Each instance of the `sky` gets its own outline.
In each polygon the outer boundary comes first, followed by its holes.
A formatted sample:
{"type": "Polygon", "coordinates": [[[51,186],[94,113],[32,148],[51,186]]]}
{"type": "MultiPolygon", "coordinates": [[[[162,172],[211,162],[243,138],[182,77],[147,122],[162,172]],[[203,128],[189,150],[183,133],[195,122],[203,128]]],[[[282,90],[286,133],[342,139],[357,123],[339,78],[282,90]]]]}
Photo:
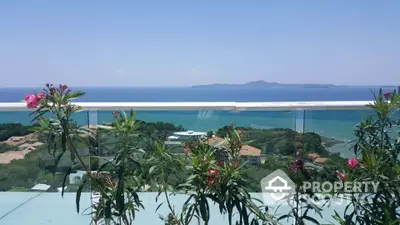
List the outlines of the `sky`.
{"type": "Polygon", "coordinates": [[[50,0],[22,1],[0,1],[0,87],[31,86],[41,86],[47,83],[63,83],[75,86],[183,86],[216,83],[243,83],[256,80],[285,83],[310,83],[352,85],[400,84],[400,0],[334,0],[304,0],[300,1],[278,0],[201,0],[117,1],[79,0],[57,1],[50,0]]]}

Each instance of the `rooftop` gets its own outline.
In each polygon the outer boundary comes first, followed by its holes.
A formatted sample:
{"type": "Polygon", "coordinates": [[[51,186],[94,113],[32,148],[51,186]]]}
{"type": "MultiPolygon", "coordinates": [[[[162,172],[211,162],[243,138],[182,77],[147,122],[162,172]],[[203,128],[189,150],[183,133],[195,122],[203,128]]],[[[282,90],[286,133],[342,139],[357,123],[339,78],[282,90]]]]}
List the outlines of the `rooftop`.
{"type": "Polygon", "coordinates": [[[310,153],[309,155],[308,153],[308,158],[313,159],[313,160],[321,157],[319,156],[321,155],[314,153],[310,153]]]}
{"type": "Polygon", "coordinates": [[[217,145],[225,141],[225,139],[223,138],[217,137],[219,136],[215,136],[211,138],[209,138],[206,142],[206,144],[213,146],[217,145]]]}
{"type": "Polygon", "coordinates": [[[316,158],[314,162],[321,164],[323,164],[330,158],[316,158]]]}
{"type": "Polygon", "coordinates": [[[204,132],[188,131],[183,131],[181,132],[176,132],[172,133],[175,135],[182,136],[204,136],[207,134],[204,132]]]}
{"type": "Polygon", "coordinates": [[[252,146],[247,145],[243,145],[240,151],[240,155],[243,156],[261,156],[261,150],[252,146]]]}

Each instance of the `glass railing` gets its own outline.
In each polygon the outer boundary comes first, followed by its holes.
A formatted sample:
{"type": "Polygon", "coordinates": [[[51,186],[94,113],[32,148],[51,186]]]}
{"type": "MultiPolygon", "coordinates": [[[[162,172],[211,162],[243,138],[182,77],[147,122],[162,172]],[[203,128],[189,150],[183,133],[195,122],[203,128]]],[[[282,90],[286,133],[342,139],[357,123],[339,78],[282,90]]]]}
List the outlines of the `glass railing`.
{"type": "MultiPolygon", "coordinates": [[[[48,152],[47,141],[47,137],[31,130],[33,117],[28,111],[6,111],[2,110],[0,113],[0,224],[46,224],[50,223],[59,224],[67,224],[71,220],[75,224],[89,224],[90,220],[88,216],[77,215],[75,207],[75,194],[76,190],[68,184],[74,179],[71,175],[67,180],[67,185],[62,199],[60,193],[65,171],[67,171],[70,164],[67,154],[60,161],[57,168],[54,167],[56,155],[52,155],[53,151],[48,152]]],[[[81,112],[73,116],[79,126],[87,126],[88,116],[88,112],[81,112]]],[[[90,193],[84,193],[81,199],[82,208],[88,208],[90,205],[90,193]]]]}
{"type": "MultiPolygon", "coordinates": [[[[305,161],[305,166],[312,168],[316,171],[328,166],[335,167],[353,154],[350,150],[351,145],[350,141],[354,139],[352,129],[369,112],[366,106],[369,102],[350,102],[234,103],[181,103],[78,103],[86,109],[74,116],[78,126],[88,126],[94,129],[96,125],[113,126],[115,111],[125,110],[128,115],[131,108],[136,111],[136,120],[143,121],[139,129],[140,133],[137,144],[139,148],[149,152],[155,141],[162,142],[174,152],[184,155],[183,146],[190,138],[204,138],[209,145],[217,146],[225,137],[227,127],[234,125],[237,130],[241,132],[245,148],[241,154],[248,164],[245,175],[249,190],[256,197],[262,200],[260,180],[277,169],[287,170],[290,162],[301,156],[305,161]]],[[[29,131],[32,118],[23,103],[0,103],[0,224],[40,224],[44,223],[59,224],[88,224],[91,219],[89,215],[76,214],[75,193],[85,173],[82,168],[74,168],[67,180],[64,196],[61,199],[61,188],[63,181],[63,175],[69,168],[68,156],[64,156],[57,168],[53,166],[57,157],[49,154],[45,136],[29,131]]],[[[155,201],[156,192],[149,187],[140,194],[145,209],[138,212],[134,224],[163,224],[157,214],[167,215],[167,206],[162,206],[156,214],[155,210],[158,205],[155,201]]],[[[98,132],[96,146],[79,146],[81,155],[91,170],[95,170],[103,163],[88,156],[112,157],[109,145],[110,134],[98,132]]],[[[310,214],[316,219],[322,222],[333,221],[332,216],[335,210],[340,212],[341,205],[324,206],[322,213],[323,218],[310,214]]],[[[90,207],[94,194],[90,192],[90,188],[85,188],[81,198],[81,211],[90,207]]],[[[279,208],[277,204],[269,206],[268,212],[278,217],[289,212],[291,207],[284,205],[279,208]]],[[[227,224],[226,217],[220,216],[218,207],[213,206],[210,224],[227,224]]],[[[182,195],[178,195],[171,198],[178,210],[186,198],[182,195]]],[[[292,219],[279,221],[283,224],[293,224],[292,219]]]]}

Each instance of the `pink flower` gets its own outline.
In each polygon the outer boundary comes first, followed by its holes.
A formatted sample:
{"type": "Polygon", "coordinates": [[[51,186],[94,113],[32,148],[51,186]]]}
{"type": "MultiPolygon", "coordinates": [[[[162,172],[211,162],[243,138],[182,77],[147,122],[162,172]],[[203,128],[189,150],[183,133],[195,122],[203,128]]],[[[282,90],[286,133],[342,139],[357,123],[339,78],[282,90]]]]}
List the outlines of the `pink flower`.
{"type": "Polygon", "coordinates": [[[188,154],[189,150],[186,148],[184,148],[183,151],[185,154],[188,154]]]}
{"type": "Polygon", "coordinates": [[[384,94],[384,96],[386,99],[386,100],[390,99],[390,98],[392,94],[392,92],[388,92],[384,94]]]}
{"type": "Polygon", "coordinates": [[[27,107],[30,108],[36,108],[38,106],[40,99],[38,99],[37,95],[31,94],[29,94],[25,96],[25,100],[27,104],[27,107]]]}
{"type": "Polygon", "coordinates": [[[207,181],[206,181],[208,185],[210,185],[214,183],[215,179],[216,178],[209,176],[211,177],[207,177],[207,181]]]}
{"type": "Polygon", "coordinates": [[[36,95],[36,97],[38,100],[39,101],[45,97],[45,94],[42,90],[42,92],[36,95]]]}
{"type": "Polygon", "coordinates": [[[215,169],[209,169],[208,171],[210,176],[218,175],[219,174],[219,170],[215,169]]]}
{"type": "Polygon", "coordinates": [[[336,171],[336,173],[340,180],[345,181],[346,179],[346,174],[339,171],[336,171]]]}
{"type": "Polygon", "coordinates": [[[289,170],[293,172],[302,171],[304,168],[304,162],[300,159],[296,159],[296,161],[290,166],[289,170]]]}
{"type": "Polygon", "coordinates": [[[358,160],[354,157],[350,159],[349,158],[348,163],[349,167],[352,169],[356,168],[359,164],[358,160]]]}

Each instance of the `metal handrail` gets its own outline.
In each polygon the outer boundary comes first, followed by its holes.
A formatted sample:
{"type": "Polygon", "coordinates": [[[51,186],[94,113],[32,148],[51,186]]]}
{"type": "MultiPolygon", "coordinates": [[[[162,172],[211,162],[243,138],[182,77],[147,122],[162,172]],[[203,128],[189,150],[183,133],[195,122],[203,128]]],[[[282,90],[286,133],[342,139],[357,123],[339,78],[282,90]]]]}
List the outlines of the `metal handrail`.
{"type": "MultiPolygon", "coordinates": [[[[200,110],[210,110],[233,111],[276,111],[299,110],[324,110],[367,109],[368,105],[373,103],[373,101],[309,101],[305,102],[299,101],[301,102],[76,102],[75,104],[83,107],[85,111],[101,111],[124,110],[128,110],[132,109],[136,111],[177,111],[200,110]]],[[[4,102],[0,104],[0,111],[30,111],[33,109],[27,109],[25,102],[4,102]]]]}

